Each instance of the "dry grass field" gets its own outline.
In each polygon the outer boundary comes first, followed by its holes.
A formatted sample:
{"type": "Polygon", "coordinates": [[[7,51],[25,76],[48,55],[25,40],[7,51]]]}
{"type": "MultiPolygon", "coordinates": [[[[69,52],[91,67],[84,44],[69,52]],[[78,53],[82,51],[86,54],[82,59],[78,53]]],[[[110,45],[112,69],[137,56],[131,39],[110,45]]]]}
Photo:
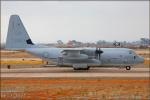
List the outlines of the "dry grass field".
{"type": "Polygon", "coordinates": [[[145,58],[149,58],[150,56],[150,49],[136,49],[135,52],[139,55],[143,56],[145,58]]]}
{"type": "Polygon", "coordinates": [[[150,80],[132,80],[120,79],[116,80],[106,79],[101,80],[99,79],[4,79],[1,83],[1,100],[146,100],[150,99],[150,95],[149,93],[150,89],[149,85],[150,80]]]}
{"type": "Polygon", "coordinates": [[[2,50],[1,53],[1,58],[36,58],[36,57],[24,51],[10,51],[2,50]]]}
{"type": "Polygon", "coordinates": [[[2,60],[1,63],[2,65],[15,64],[23,64],[27,65],[36,64],[34,65],[38,64],[36,65],[43,64],[45,63],[41,60],[37,59],[38,60],[2,60]]]}

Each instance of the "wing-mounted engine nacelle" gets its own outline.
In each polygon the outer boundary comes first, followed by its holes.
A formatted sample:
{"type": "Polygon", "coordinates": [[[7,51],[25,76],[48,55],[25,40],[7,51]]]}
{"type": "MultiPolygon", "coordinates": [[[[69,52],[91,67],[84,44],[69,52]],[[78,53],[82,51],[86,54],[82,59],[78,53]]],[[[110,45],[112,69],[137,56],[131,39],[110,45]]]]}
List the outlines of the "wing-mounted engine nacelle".
{"type": "Polygon", "coordinates": [[[88,56],[88,58],[91,59],[95,59],[95,58],[99,60],[100,60],[100,57],[103,52],[100,48],[95,48],[97,49],[85,49],[80,52],[83,54],[89,55],[88,56]]]}
{"type": "Polygon", "coordinates": [[[66,50],[68,51],[63,51],[63,56],[62,54],[63,59],[68,60],[84,60],[88,59],[88,55],[84,54],[82,54],[81,55],[80,50],[66,50]]]}
{"type": "Polygon", "coordinates": [[[81,51],[81,55],[82,54],[88,55],[88,59],[94,59],[95,57],[95,50],[91,49],[84,49],[81,51]]]}
{"type": "Polygon", "coordinates": [[[80,55],[73,56],[67,55],[63,55],[63,59],[70,60],[84,60],[88,59],[88,56],[84,54],[80,54],[80,55]]]}

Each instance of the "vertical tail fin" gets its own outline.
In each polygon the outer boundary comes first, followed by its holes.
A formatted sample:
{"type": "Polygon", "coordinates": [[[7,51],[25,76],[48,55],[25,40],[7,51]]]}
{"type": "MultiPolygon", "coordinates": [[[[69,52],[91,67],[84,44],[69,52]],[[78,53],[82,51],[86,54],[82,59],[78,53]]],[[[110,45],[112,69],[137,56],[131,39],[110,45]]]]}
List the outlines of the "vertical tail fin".
{"type": "Polygon", "coordinates": [[[17,15],[11,15],[9,22],[8,32],[7,34],[6,45],[6,49],[13,50],[24,50],[22,49],[33,47],[33,45],[34,45],[27,32],[24,26],[23,25],[23,24],[19,16],[17,15]]]}

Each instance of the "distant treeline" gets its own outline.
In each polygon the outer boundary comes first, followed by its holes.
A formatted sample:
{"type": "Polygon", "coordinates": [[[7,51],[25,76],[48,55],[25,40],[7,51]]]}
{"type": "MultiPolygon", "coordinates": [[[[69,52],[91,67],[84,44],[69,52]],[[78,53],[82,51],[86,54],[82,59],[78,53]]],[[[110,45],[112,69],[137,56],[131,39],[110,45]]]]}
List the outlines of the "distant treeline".
{"type": "MultiPolygon", "coordinates": [[[[130,48],[134,49],[138,48],[141,49],[150,48],[150,39],[146,38],[141,38],[140,40],[131,42],[123,41],[119,41],[109,42],[104,40],[100,40],[95,43],[83,43],[79,41],[73,40],[68,41],[68,43],[63,43],[63,41],[59,40],[58,39],[57,43],[46,43],[48,44],[44,43],[38,44],[39,45],[44,45],[50,47],[58,47],[63,48],[70,47],[68,48],[75,47],[94,47],[107,48],[111,48],[115,47],[116,48],[121,48],[119,47],[124,48],[130,48]]],[[[1,43],[1,49],[5,49],[5,43],[1,43]]]]}

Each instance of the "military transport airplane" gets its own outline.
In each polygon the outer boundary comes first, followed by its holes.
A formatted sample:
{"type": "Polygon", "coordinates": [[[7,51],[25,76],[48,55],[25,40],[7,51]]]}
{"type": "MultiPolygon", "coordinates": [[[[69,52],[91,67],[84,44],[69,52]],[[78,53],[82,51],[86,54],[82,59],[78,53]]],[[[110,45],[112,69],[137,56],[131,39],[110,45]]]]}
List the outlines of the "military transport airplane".
{"type": "Polygon", "coordinates": [[[33,43],[28,34],[19,16],[17,15],[11,15],[9,22],[9,24],[6,42],[6,49],[11,50],[24,50],[43,59],[47,61],[51,60],[55,62],[58,66],[62,66],[67,65],[71,66],[76,70],[80,69],[87,70],[92,66],[94,65],[98,66],[115,67],[123,67],[127,69],[125,70],[130,70],[132,66],[136,64],[142,63],[144,62],[144,58],[140,56],[137,55],[132,49],[124,48],[59,48],[40,46],[33,43]]]}

